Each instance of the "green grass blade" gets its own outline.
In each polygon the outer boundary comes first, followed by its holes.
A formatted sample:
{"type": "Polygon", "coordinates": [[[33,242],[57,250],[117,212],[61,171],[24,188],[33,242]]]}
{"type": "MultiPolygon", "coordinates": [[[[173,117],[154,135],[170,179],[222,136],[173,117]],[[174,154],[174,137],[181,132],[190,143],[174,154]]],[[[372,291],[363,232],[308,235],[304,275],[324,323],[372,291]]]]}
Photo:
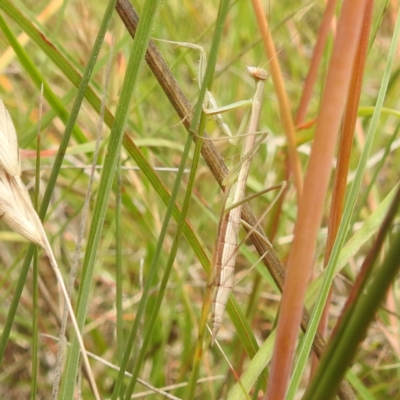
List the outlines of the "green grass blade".
{"type": "MultiPolygon", "coordinates": [[[[38,342],[39,334],[38,324],[39,320],[39,275],[38,252],[37,246],[35,249],[33,263],[33,276],[32,289],[33,295],[32,336],[32,383],[31,398],[32,400],[36,399],[38,379],[39,365],[38,359],[39,341],[38,342]]],[[[41,135],[40,137],[41,125],[39,121],[36,145],[36,161],[35,184],[35,191],[33,204],[36,212],[38,212],[39,206],[40,180],[40,171],[41,159],[40,155],[41,143],[41,135]]],[[[40,116],[42,113],[42,109],[40,109],[40,116]]]]}
{"type": "MultiPolygon", "coordinates": [[[[250,391],[257,380],[269,363],[271,359],[274,344],[276,335],[276,330],[274,329],[269,335],[267,339],[260,348],[259,350],[251,360],[244,373],[240,378],[242,384],[245,388],[247,392],[251,392],[250,391]]],[[[228,395],[227,400],[242,400],[246,399],[246,394],[248,393],[243,393],[242,387],[237,382],[231,389],[228,395]]]]}
{"type": "Polygon", "coordinates": [[[400,190],[398,190],[387,217],[377,238],[373,247],[367,257],[373,253],[372,263],[379,266],[374,267],[369,276],[362,284],[357,296],[346,310],[336,330],[333,338],[330,342],[313,379],[305,394],[303,399],[307,400],[324,398],[329,399],[334,397],[338,385],[343,377],[355,354],[359,345],[365,337],[368,328],[374,318],[376,312],[384,298],[391,283],[395,279],[400,268],[400,232],[396,233],[390,243],[389,248],[382,263],[378,261],[379,253],[382,249],[383,239],[393,228],[395,218],[400,206],[400,190]]]}
{"type": "Polygon", "coordinates": [[[116,202],[115,217],[116,235],[116,255],[115,259],[116,267],[116,301],[117,321],[117,325],[116,329],[117,333],[118,351],[118,361],[121,362],[123,358],[123,354],[125,346],[123,323],[123,290],[122,286],[123,280],[122,243],[122,196],[121,160],[119,160],[118,170],[117,171],[115,181],[115,194],[116,202]]]}
{"type": "MultiPolygon", "coordinates": [[[[150,1],[145,4],[142,17],[139,23],[137,35],[134,40],[117,108],[113,126],[102,173],[90,228],[88,242],[83,265],[83,274],[79,292],[78,302],[77,319],[79,326],[83,327],[85,320],[95,262],[103,227],[104,219],[108,204],[108,200],[116,170],[127,120],[127,116],[137,77],[144,59],[153,24],[159,5],[159,1],[150,1]]],[[[65,391],[62,398],[72,398],[73,393],[67,392],[68,388],[74,387],[78,367],[79,353],[78,343],[75,339],[72,343],[70,355],[68,362],[66,378],[64,384],[65,391]]]]}
{"type": "MultiPolygon", "coordinates": [[[[44,77],[40,73],[31,59],[23,47],[19,44],[17,39],[10,29],[8,27],[2,16],[0,14],[0,28],[13,48],[26,72],[29,74],[32,80],[39,89],[43,83],[44,89],[44,96],[49,103],[63,122],[67,124],[68,118],[68,112],[58,98],[54,93],[44,77]]],[[[73,130],[74,136],[78,143],[85,143],[87,140],[80,128],[74,125],[73,130]]]]}
{"type": "Polygon", "coordinates": [[[356,392],[358,396],[357,398],[361,400],[375,400],[376,398],[366,387],[360,379],[350,370],[348,370],[346,374],[346,377],[349,383],[355,390],[355,394],[356,392]]]}
{"type": "MultiPolygon", "coordinates": [[[[378,207],[364,222],[362,226],[348,241],[343,247],[340,252],[338,260],[336,265],[335,274],[339,273],[345,266],[351,258],[355,256],[362,246],[366,244],[379,228],[384,219],[397,190],[399,185],[399,182],[381,202],[378,207]]],[[[307,292],[306,301],[307,307],[312,307],[316,300],[326,273],[326,269],[324,269],[318,277],[318,278],[313,281],[307,292]]]]}
{"type": "MultiPolygon", "coordinates": [[[[125,395],[125,399],[129,399],[133,392],[134,387],[147,350],[148,345],[154,329],[159,309],[161,305],[172,268],[178,249],[190,201],[198,164],[200,157],[201,141],[197,141],[188,185],[185,196],[183,207],[178,222],[178,227],[170,253],[157,298],[152,310],[150,320],[138,358],[135,361],[135,367],[133,371],[131,380],[125,395]]],[[[226,11],[218,17],[223,19],[219,21],[219,31],[216,31],[214,38],[211,57],[210,57],[202,87],[198,98],[191,125],[191,131],[196,132],[202,110],[202,106],[207,87],[211,87],[212,79],[214,73],[218,49],[222,33],[222,29],[226,15],[226,11]]],[[[168,227],[169,220],[180,185],[183,172],[189,152],[192,140],[191,134],[189,135],[186,142],[180,165],[163,224],[160,236],[150,270],[150,274],[155,274],[160,255],[165,233],[168,227]]],[[[146,302],[146,287],[149,291],[152,280],[149,276],[142,298],[139,309],[143,302],[143,309],[146,302]]],[[[135,320],[135,324],[140,322],[140,318],[141,314],[138,313],[135,320]]],[[[131,335],[132,341],[136,335],[137,327],[135,333],[131,335]]],[[[229,2],[225,2],[227,11],[229,2]]],[[[201,129],[204,129],[204,124],[200,124],[201,129]]],[[[199,129],[198,135],[202,134],[199,129]]]]}

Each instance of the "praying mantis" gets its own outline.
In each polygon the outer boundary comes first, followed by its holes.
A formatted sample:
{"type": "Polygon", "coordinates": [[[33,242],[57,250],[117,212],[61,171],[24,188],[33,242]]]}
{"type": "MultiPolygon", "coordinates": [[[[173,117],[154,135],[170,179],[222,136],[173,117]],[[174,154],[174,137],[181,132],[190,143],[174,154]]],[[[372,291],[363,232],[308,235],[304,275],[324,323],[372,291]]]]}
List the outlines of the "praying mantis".
{"type": "Polygon", "coordinates": [[[246,184],[252,157],[257,147],[256,138],[257,128],[261,110],[264,83],[268,75],[266,71],[260,68],[251,67],[247,67],[247,73],[257,81],[256,90],[252,103],[251,114],[246,133],[246,138],[243,150],[241,156],[240,168],[237,180],[228,190],[226,205],[227,210],[222,219],[218,231],[217,247],[215,256],[216,278],[216,284],[212,306],[212,342],[214,342],[217,334],[222,323],[223,314],[231,291],[234,283],[234,270],[238,245],[238,234],[241,222],[241,204],[244,200],[246,184]]]}
{"type": "MultiPolygon", "coordinates": [[[[218,232],[216,250],[214,256],[215,287],[213,296],[211,317],[212,327],[212,343],[214,343],[221,324],[225,308],[234,283],[234,270],[238,248],[238,234],[241,223],[241,209],[244,202],[246,184],[252,157],[260,144],[264,139],[266,134],[262,132],[256,132],[260,115],[263,95],[264,83],[268,76],[267,72],[263,68],[247,67],[246,71],[256,82],[256,90],[253,99],[242,101],[223,107],[219,107],[210,91],[206,92],[203,110],[207,115],[213,116],[216,122],[228,138],[230,142],[236,144],[236,138],[241,135],[246,137],[244,146],[239,163],[237,167],[239,171],[236,182],[232,183],[232,171],[224,181],[227,195],[224,214],[220,221],[218,232]],[[229,127],[222,118],[221,113],[236,108],[252,104],[250,117],[245,134],[233,136],[229,127]],[[262,133],[261,139],[257,141],[255,137],[257,133],[262,133]]],[[[158,39],[159,41],[176,44],[180,46],[194,49],[200,51],[200,58],[198,76],[200,87],[204,75],[206,55],[202,47],[194,44],[174,42],[158,39]]],[[[263,192],[279,187],[284,188],[285,184],[280,184],[263,192]]],[[[263,213],[266,214],[273,204],[263,213]]],[[[256,232],[254,226],[250,232],[256,232]]]]}

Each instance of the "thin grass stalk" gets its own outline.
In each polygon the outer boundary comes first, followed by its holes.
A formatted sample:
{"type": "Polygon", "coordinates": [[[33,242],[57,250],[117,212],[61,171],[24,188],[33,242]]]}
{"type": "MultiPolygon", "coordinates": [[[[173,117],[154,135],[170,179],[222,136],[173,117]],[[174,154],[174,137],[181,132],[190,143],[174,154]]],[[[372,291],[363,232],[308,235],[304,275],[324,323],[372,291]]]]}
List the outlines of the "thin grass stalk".
{"type": "Polygon", "coordinates": [[[124,311],[123,308],[123,281],[122,242],[123,235],[122,232],[122,187],[121,164],[121,159],[119,159],[118,168],[116,172],[115,183],[115,225],[116,255],[115,259],[116,269],[116,310],[117,314],[116,319],[117,320],[116,324],[117,344],[118,362],[121,363],[123,358],[125,343],[123,316],[124,311]]]}
{"type": "Polygon", "coordinates": [[[265,395],[265,400],[279,400],[285,398],[289,381],[304,301],[306,291],[312,271],[316,240],[322,216],[323,208],[330,175],[333,156],[341,119],[349,86],[357,45],[359,39],[367,0],[351,1],[347,0],[343,5],[336,38],[317,123],[316,132],[304,184],[305,192],[300,201],[297,220],[295,225],[294,236],[288,259],[286,280],[284,285],[277,331],[277,336],[272,359],[267,391],[265,395]]]}
{"type": "Polygon", "coordinates": [[[50,245],[46,236],[43,228],[44,240],[43,247],[49,259],[51,265],[57,277],[58,282],[61,288],[61,291],[65,300],[74,330],[78,348],[83,359],[83,364],[86,370],[88,377],[94,396],[96,400],[100,400],[100,396],[97,388],[84,345],[82,336],[81,336],[77,321],[75,317],[71,302],[68,295],[68,292],[64,283],[63,278],[59,269],[55,258],[50,245]]]}
{"type": "MultiPolygon", "coordinates": [[[[38,337],[39,333],[38,328],[39,302],[39,291],[38,287],[39,277],[38,250],[36,246],[35,248],[32,266],[32,315],[32,343],[31,347],[32,357],[32,368],[31,391],[31,398],[32,400],[36,399],[38,376],[38,349],[39,351],[38,342],[38,337]]],[[[37,168],[35,186],[34,207],[36,212],[38,208],[38,194],[39,190],[38,179],[39,177],[38,172],[41,170],[37,168]]],[[[40,166],[40,150],[40,140],[38,135],[37,146],[37,156],[36,167],[40,166]]]]}
{"type": "MultiPolygon", "coordinates": [[[[217,340],[215,343],[218,348],[219,351],[222,355],[225,361],[228,365],[230,371],[236,381],[242,392],[243,397],[247,400],[251,400],[250,396],[247,392],[246,389],[237,373],[236,372],[233,366],[228,357],[224,352],[217,340]]],[[[212,335],[212,331],[210,328],[209,330],[212,335]]]]}
{"type": "MultiPolygon", "coordinates": [[[[142,19],[139,23],[137,35],[134,40],[117,108],[106,156],[104,162],[104,167],[100,182],[93,214],[83,266],[83,274],[78,297],[77,315],[79,324],[83,327],[85,320],[95,262],[103,227],[104,219],[108,204],[108,200],[118,163],[125,128],[127,121],[127,115],[131,101],[135,84],[144,58],[154,21],[160,2],[159,0],[152,0],[144,4],[142,19]]],[[[68,388],[73,387],[78,367],[78,359],[77,344],[74,338],[71,348],[64,388],[63,398],[72,398],[73,394],[68,388]]],[[[139,314],[136,319],[140,319],[139,314]]]]}
{"type": "MultiPolygon", "coordinates": [[[[106,94],[111,68],[111,63],[113,56],[113,51],[111,50],[109,54],[109,61],[105,72],[103,98],[102,101],[102,107],[100,111],[96,135],[95,149],[94,150],[92,164],[83,207],[81,212],[81,216],[77,235],[77,239],[74,254],[72,260],[72,265],[69,274],[68,294],[71,298],[79,265],[79,261],[85,232],[85,228],[87,224],[87,218],[91,200],[94,181],[100,146],[100,144],[104,122],[104,110],[106,98],[106,94]]],[[[59,388],[63,361],[63,352],[65,344],[65,334],[67,323],[67,308],[65,304],[63,312],[61,327],[59,335],[59,344],[57,354],[57,359],[55,371],[55,377],[53,383],[52,397],[54,400],[58,399],[59,388]]]]}
{"type": "MultiPolygon", "coordinates": [[[[208,318],[210,313],[210,309],[212,300],[212,287],[209,280],[208,280],[206,288],[204,295],[203,300],[198,326],[197,338],[193,355],[192,362],[192,368],[186,392],[185,397],[188,399],[192,399],[195,395],[196,387],[200,369],[201,363],[203,359],[203,355],[206,331],[208,318]]],[[[205,125],[205,115],[203,114],[200,126],[203,132],[205,125]]],[[[213,269],[209,268],[208,274],[209,278],[212,274],[212,270],[213,269]]],[[[220,5],[221,8],[222,1],[220,5]]]]}
{"type": "Polygon", "coordinates": [[[266,54],[269,60],[269,64],[271,72],[271,76],[274,84],[279,104],[280,112],[287,140],[289,157],[291,170],[293,174],[295,187],[297,194],[297,202],[299,203],[302,195],[303,187],[303,180],[301,164],[297,153],[296,140],[296,135],[288,98],[286,92],[283,76],[279,65],[279,61],[269,28],[268,22],[265,16],[263,8],[260,0],[252,0],[252,3],[258,27],[262,37],[266,54]]]}
{"type": "MultiPolygon", "coordinates": [[[[261,346],[260,349],[247,366],[246,369],[241,376],[241,382],[248,392],[253,389],[254,392],[255,384],[265,389],[267,380],[263,374],[272,356],[273,344],[276,338],[276,329],[273,329],[270,333],[268,337],[261,346]],[[262,380],[261,384],[258,381],[262,380]]],[[[241,387],[237,383],[234,386],[230,388],[227,398],[229,400],[242,400],[245,398],[241,387]]],[[[259,392],[257,392],[258,396],[259,392]]]]}
{"type": "Polygon", "coordinates": [[[388,252],[382,263],[371,270],[377,259],[385,238],[392,228],[394,219],[398,214],[400,203],[400,188],[399,188],[386,218],[380,230],[374,245],[365,260],[358,280],[347,303],[347,307],[342,317],[332,340],[327,347],[327,351],[322,359],[313,380],[304,395],[303,400],[318,400],[322,398],[329,400],[334,397],[337,385],[343,377],[355,354],[359,345],[365,337],[368,327],[372,322],[376,312],[384,298],[391,283],[395,279],[400,268],[400,230],[395,236],[391,242],[388,252]],[[363,290],[368,286],[368,290],[363,290]]]}
{"type": "Polygon", "coordinates": [[[32,356],[32,367],[31,390],[31,398],[32,400],[36,399],[37,388],[38,380],[38,370],[39,366],[38,353],[39,348],[38,343],[38,337],[39,333],[38,329],[39,311],[39,304],[38,300],[39,296],[38,283],[39,272],[38,259],[38,254],[37,247],[35,247],[34,256],[32,266],[32,309],[32,342],[31,346],[32,356]]]}
{"type": "MultiPolygon", "coordinates": [[[[33,300],[32,305],[33,309],[32,334],[32,379],[31,400],[36,399],[38,372],[38,327],[39,301],[38,303],[39,293],[38,286],[39,280],[38,252],[36,246],[35,248],[32,273],[33,277],[32,286],[33,300]]],[[[40,180],[41,151],[41,121],[43,105],[43,85],[41,93],[37,131],[36,161],[35,184],[34,198],[33,202],[35,211],[38,212],[39,206],[40,180]]]]}
{"type": "Polygon", "coordinates": [[[367,164],[376,132],[390,77],[390,75],[400,34],[400,12],[397,21],[389,51],[387,62],[374,112],[366,139],[365,146],[363,151],[356,171],[356,175],[348,195],[342,219],[331,254],[328,265],[324,271],[323,279],[317,299],[311,317],[308,330],[306,331],[302,346],[299,351],[298,362],[296,367],[303,368],[309,353],[311,341],[317,329],[323,310],[324,305],[328,297],[330,288],[335,274],[340,252],[342,250],[352,218],[353,211],[367,164]]]}
{"type": "Polygon", "coordinates": [[[318,77],[318,71],[322,58],[325,46],[334,16],[337,0],[328,0],[320,27],[318,32],[316,44],[314,48],[309,70],[305,80],[299,105],[295,119],[296,126],[304,124],[306,118],[308,107],[312,97],[312,92],[318,77]]]}

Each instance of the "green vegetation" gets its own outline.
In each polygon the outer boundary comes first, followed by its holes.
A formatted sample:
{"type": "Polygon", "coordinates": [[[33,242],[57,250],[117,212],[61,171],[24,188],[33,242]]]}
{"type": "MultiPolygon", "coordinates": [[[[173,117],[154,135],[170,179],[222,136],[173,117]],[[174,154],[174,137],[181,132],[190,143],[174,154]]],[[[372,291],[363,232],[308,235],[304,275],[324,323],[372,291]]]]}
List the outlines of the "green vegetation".
{"type": "MultiPolygon", "coordinates": [[[[22,178],[34,200],[39,186],[38,211],[67,287],[72,288],[72,302],[87,350],[97,356],[89,360],[101,398],[165,398],[151,388],[159,388],[180,399],[257,399],[266,392],[275,341],[284,270],[293,241],[294,228],[307,235],[297,219],[300,188],[304,197],[313,196],[313,189],[301,184],[310,163],[310,152],[322,122],[316,123],[334,59],[336,35],[340,33],[340,5],[336,6],[333,22],[328,20],[329,31],[304,119],[297,113],[326,7],[324,1],[263,2],[276,55],[266,55],[262,33],[251,2],[240,1],[147,1],[133,4],[142,19],[133,43],[134,16],[127,0],[103,2],[1,0],[0,7],[0,94],[14,122],[21,151],[22,178]],[[200,140],[203,134],[217,140],[225,136],[216,122],[201,111],[207,87],[221,106],[253,98],[255,82],[246,72],[246,66],[262,67],[273,75],[266,81],[259,130],[270,132],[253,157],[247,188],[248,197],[285,180],[288,186],[259,226],[273,245],[273,249],[254,231],[248,238],[244,228],[240,233],[241,245],[236,258],[236,280],[243,278],[233,290],[217,339],[220,346],[210,346],[210,275],[218,228],[226,197],[220,187],[226,174],[239,162],[243,137],[237,147],[227,141],[200,140]],[[207,56],[203,85],[199,88],[199,50],[182,46],[182,42],[203,46],[207,56]],[[281,75],[288,107],[284,116],[284,96],[279,89],[274,63],[281,75]],[[145,63],[144,56],[150,36],[155,39],[145,63]],[[294,134],[292,144],[287,137],[291,123],[294,134]],[[36,164],[36,150],[40,155],[40,164],[36,164]],[[171,82],[168,67],[177,83],[171,82]],[[93,160],[97,166],[91,178],[93,160]],[[268,250],[262,264],[259,259],[268,250]]],[[[309,244],[314,254],[313,279],[306,294],[305,305],[312,315],[309,332],[316,328],[331,286],[333,291],[328,307],[328,337],[334,327],[337,334],[327,350],[337,357],[325,357],[316,382],[308,387],[313,336],[299,332],[299,345],[292,368],[294,373],[285,398],[296,399],[308,388],[306,399],[330,398],[345,375],[339,398],[373,399],[399,395],[398,287],[392,284],[399,268],[397,216],[398,193],[399,70],[397,60],[398,10],[381,0],[374,5],[371,21],[363,23],[365,55],[347,59],[355,73],[341,99],[347,99],[346,116],[341,120],[340,102],[332,96],[332,108],[340,111],[336,121],[351,150],[348,169],[331,168],[348,185],[339,190],[333,173],[327,192],[320,186],[323,214],[317,240],[309,244]],[[343,326],[335,326],[354,285],[343,326]],[[362,78],[361,98],[357,99],[357,76],[362,78]],[[355,284],[362,264],[365,280],[355,284]],[[333,220],[331,207],[339,213],[336,226],[333,220]]],[[[79,360],[79,347],[69,320],[60,364],[57,360],[59,336],[66,319],[61,292],[46,255],[0,221],[0,398],[77,398],[95,398],[79,360]]],[[[277,197],[277,190],[254,197],[243,207],[242,218],[252,226],[277,197]]],[[[248,109],[241,108],[222,114],[233,133],[237,132],[248,109]]],[[[345,158],[345,143],[338,144],[334,161],[345,158]]],[[[313,348],[322,351],[320,338],[313,348]]]]}

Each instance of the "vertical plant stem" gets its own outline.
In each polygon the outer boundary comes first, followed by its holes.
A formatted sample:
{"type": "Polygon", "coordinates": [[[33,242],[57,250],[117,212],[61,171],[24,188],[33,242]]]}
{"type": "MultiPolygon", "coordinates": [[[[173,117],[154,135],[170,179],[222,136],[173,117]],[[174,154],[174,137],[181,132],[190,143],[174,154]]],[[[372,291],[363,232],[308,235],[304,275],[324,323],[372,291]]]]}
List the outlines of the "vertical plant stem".
{"type": "Polygon", "coordinates": [[[258,27],[262,36],[263,41],[266,53],[269,59],[269,63],[271,71],[272,78],[278,98],[281,117],[288,143],[290,165],[294,178],[294,183],[297,193],[298,204],[299,203],[302,195],[303,187],[303,180],[301,167],[297,151],[294,125],[291,113],[289,102],[286,93],[283,76],[279,65],[279,61],[272,38],[268,23],[265,17],[262,5],[260,0],[252,0],[254,11],[257,21],[258,27]]]}
{"type": "Polygon", "coordinates": [[[122,192],[121,159],[119,159],[118,168],[115,180],[115,199],[116,204],[115,213],[115,226],[116,231],[115,235],[116,241],[116,256],[115,260],[116,264],[116,299],[117,321],[117,326],[118,360],[121,364],[123,357],[125,345],[123,319],[123,284],[122,286],[123,279],[122,246],[122,224],[121,215],[122,209],[121,205],[122,199],[122,192]]]}
{"type": "Polygon", "coordinates": [[[331,170],[331,165],[351,76],[356,52],[356,47],[359,39],[367,1],[363,0],[354,1],[348,0],[343,3],[337,34],[318,118],[315,137],[305,179],[305,192],[300,201],[297,219],[294,232],[294,239],[289,253],[286,278],[283,289],[283,293],[277,329],[277,338],[275,344],[267,390],[265,400],[280,400],[285,398],[290,376],[295,347],[303,308],[305,293],[311,274],[315,252],[316,239],[322,217],[322,213],[331,170]]]}
{"type": "MultiPolygon", "coordinates": [[[[32,272],[33,276],[32,285],[32,293],[33,301],[32,305],[33,309],[32,322],[32,374],[31,397],[32,400],[36,399],[38,371],[39,366],[38,361],[38,323],[39,307],[38,298],[39,294],[38,287],[39,276],[38,261],[38,250],[36,245],[35,248],[33,262],[33,268],[32,272]]],[[[37,131],[36,162],[35,185],[34,201],[33,202],[36,213],[39,206],[40,180],[40,169],[41,159],[40,155],[41,143],[41,126],[43,85],[42,87],[41,98],[39,113],[39,121],[37,131]]]]}
{"type": "Polygon", "coordinates": [[[305,82],[295,121],[296,126],[303,124],[305,121],[309,104],[311,100],[313,88],[318,77],[318,69],[320,65],[323,53],[328,36],[329,31],[331,28],[337,0],[328,0],[317,38],[317,42],[314,48],[310,66],[305,82]]]}
{"type": "Polygon", "coordinates": [[[38,359],[38,323],[39,307],[38,298],[39,294],[38,287],[38,278],[39,274],[38,267],[38,254],[37,247],[35,247],[34,253],[32,275],[33,275],[32,284],[32,299],[33,297],[32,306],[33,310],[32,317],[32,367],[31,392],[31,400],[36,399],[37,386],[38,378],[38,370],[39,366],[38,359]]]}

